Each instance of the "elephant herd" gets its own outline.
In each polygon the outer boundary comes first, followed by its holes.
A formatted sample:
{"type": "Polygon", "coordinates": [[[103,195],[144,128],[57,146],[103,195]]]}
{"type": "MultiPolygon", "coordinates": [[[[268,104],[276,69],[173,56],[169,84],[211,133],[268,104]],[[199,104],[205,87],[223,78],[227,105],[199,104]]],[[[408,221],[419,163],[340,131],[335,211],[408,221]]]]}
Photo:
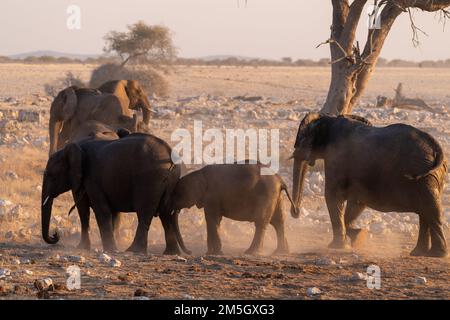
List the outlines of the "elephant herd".
{"type": "Polygon", "coordinates": [[[295,219],[299,217],[303,186],[308,167],[313,166],[316,160],[323,160],[325,172],[325,196],[333,231],[333,240],[328,247],[338,249],[356,246],[364,237],[366,230],[354,228],[354,222],[366,207],[385,212],[413,212],[419,215],[420,228],[417,244],[410,255],[441,257],[447,256],[447,247],[443,229],[443,216],[440,201],[447,166],[443,151],[437,141],[428,134],[408,125],[396,124],[385,127],[374,127],[366,119],[353,115],[335,116],[312,113],[306,115],[300,124],[294,145],[293,184],[292,200],[285,184],[279,175],[261,175],[261,163],[247,161],[243,163],[209,165],[181,177],[181,164],[172,162],[172,151],[166,141],[147,133],[151,111],[149,100],[136,80],[109,81],[97,89],[70,87],[59,92],[51,105],[49,126],[50,144],[49,157],[43,177],[41,218],[43,240],[54,245],[59,239],[58,233],[49,233],[53,200],[61,194],[71,190],[81,223],[81,235],[80,248],[89,249],[91,245],[89,235],[90,208],[94,212],[100,233],[104,250],[117,250],[115,238],[119,227],[121,212],[136,212],[138,223],[134,239],[128,251],[146,252],[149,227],[154,217],[160,217],[164,229],[166,244],[165,254],[190,253],[184,243],[178,224],[180,210],[194,206],[204,209],[207,228],[207,254],[223,254],[218,230],[222,217],[255,223],[255,237],[246,253],[259,254],[262,249],[265,230],[270,223],[277,233],[277,253],[288,253],[288,245],[284,231],[285,220],[282,209],[283,190],[291,204],[291,214],[295,219]],[[140,122],[131,110],[141,111],[144,119],[140,122]]]}

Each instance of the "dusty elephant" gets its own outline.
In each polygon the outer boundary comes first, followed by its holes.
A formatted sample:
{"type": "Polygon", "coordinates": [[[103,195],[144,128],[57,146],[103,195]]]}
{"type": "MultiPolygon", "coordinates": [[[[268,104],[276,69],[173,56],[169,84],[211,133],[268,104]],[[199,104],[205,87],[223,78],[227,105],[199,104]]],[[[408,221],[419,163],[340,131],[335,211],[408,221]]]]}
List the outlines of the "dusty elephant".
{"type": "Polygon", "coordinates": [[[51,105],[49,125],[50,147],[49,153],[50,155],[63,147],[81,124],[88,120],[95,120],[117,128],[123,127],[131,131],[135,131],[137,126],[137,119],[132,117],[129,108],[123,108],[118,97],[112,94],[103,93],[97,90],[92,89],[80,88],[73,86],[65,89],[58,93],[51,105]]]}
{"type": "Polygon", "coordinates": [[[246,253],[251,254],[257,254],[262,250],[263,240],[266,228],[269,223],[275,228],[277,236],[277,246],[276,253],[288,253],[288,246],[284,230],[284,216],[282,210],[281,193],[284,189],[291,203],[293,202],[281,177],[275,174],[271,175],[260,175],[262,164],[227,164],[209,165],[199,170],[182,177],[177,184],[172,197],[173,209],[177,211],[183,208],[188,208],[195,205],[199,208],[204,208],[207,227],[207,240],[208,254],[222,254],[222,247],[218,230],[223,216],[234,220],[254,222],[256,229],[253,241],[246,253]]]}
{"type": "Polygon", "coordinates": [[[138,109],[142,111],[144,125],[148,126],[150,120],[151,114],[151,108],[149,100],[147,96],[141,86],[137,80],[112,80],[114,81],[109,81],[101,85],[98,90],[104,93],[109,93],[113,94],[118,97],[120,101],[123,108],[127,108],[138,111],[138,109]]]}
{"type": "Polygon", "coordinates": [[[442,211],[440,201],[446,170],[446,163],[442,149],[436,140],[428,134],[413,127],[402,124],[395,124],[385,127],[374,127],[365,119],[355,116],[342,116],[334,117],[312,113],[305,116],[299,127],[295,143],[293,175],[293,196],[296,207],[292,209],[297,212],[301,202],[301,195],[308,164],[313,165],[317,159],[323,159],[325,171],[325,199],[329,212],[333,230],[333,240],[328,247],[335,248],[343,248],[347,247],[346,236],[355,244],[362,233],[362,229],[354,229],[353,224],[366,206],[382,212],[413,212],[419,215],[420,227],[417,245],[410,255],[443,257],[447,255],[447,247],[442,226],[442,211]]]}
{"type": "Polygon", "coordinates": [[[59,238],[57,231],[53,236],[49,236],[49,228],[53,199],[65,192],[72,190],[80,216],[83,233],[81,246],[89,249],[90,243],[88,234],[89,226],[89,207],[93,209],[98,224],[104,250],[117,250],[113,232],[115,217],[119,212],[137,212],[138,220],[138,226],[134,240],[128,250],[133,251],[145,252],[147,248],[147,241],[148,231],[153,217],[159,215],[165,231],[166,245],[165,254],[180,253],[179,246],[186,252],[190,252],[185,248],[177,223],[177,214],[171,215],[169,204],[170,196],[179,178],[180,168],[171,161],[171,149],[164,141],[152,135],[134,133],[117,140],[87,140],[79,144],[73,143],[66,146],[49,158],[44,175],[42,193],[42,237],[48,243],[53,244],[58,242],[59,238]]]}

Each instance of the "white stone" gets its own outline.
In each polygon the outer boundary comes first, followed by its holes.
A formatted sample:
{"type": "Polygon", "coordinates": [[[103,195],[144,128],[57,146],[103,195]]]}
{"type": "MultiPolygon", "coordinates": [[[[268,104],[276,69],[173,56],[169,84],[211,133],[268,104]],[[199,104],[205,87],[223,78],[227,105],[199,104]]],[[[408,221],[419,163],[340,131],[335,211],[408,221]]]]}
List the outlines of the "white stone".
{"type": "Polygon", "coordinates": [[[365,274],[358,272],[356,272],[352,275],[351,280],[355,281],[362,280],[367,280],[367,274],[365,274]]]}
{"type": "Polygon", "coordinates": [[[99,260],[99,261],[104,263],[108,263],[113,259],[110,256],[104,253],[102,253],[101,255],[100,253],[99,260]]]}
{"type": "Polygon", "coordinates": [[[320,258],[315,261],[315,264],[318,265],[324,266],[329,265],[335,265],[336,263],[335,261],[328,257],[322,257],[324,258],[320,258]]]}
{"type": "Polygon", "coordinates": [[[44,278],[46,279],[36,280],[34,284],[37,289],[41,291],[44,290],[46,290],[52,287],[53,287],[53,280],[50,278],[44,278]]]}
{"type": "Polygon", "coordinates": [[[121,261],[120,261],[116,259],[112,259],[109,261],[109,265],[112,267],[121,267],[122,264],[121,261]]]}
{"type": "Polygon", "coordinates": [[[0,268],[0,279],[3,279],[11,275],[11,271],[10,270],[5,268],[6,269],[0,268]]]}
{"type": "Polygon", "coordinates": [[[415,282],[418,284],[422,285],[427,284],[427,279],[424,277],[417,276],[415,279],[415,282]]]}
{"type": "Polygon", "coordinates": [[[311,297],[312,296],[320,295],[323,292],[318,288],[316,287],[312,287],[307,289],[307,295],[311,297]]]}
{"type": "Polygon", "coordinates": [[[174,260],[178,262],[187,262],[187,259],[183,257],[177,255],[174,260]]]}

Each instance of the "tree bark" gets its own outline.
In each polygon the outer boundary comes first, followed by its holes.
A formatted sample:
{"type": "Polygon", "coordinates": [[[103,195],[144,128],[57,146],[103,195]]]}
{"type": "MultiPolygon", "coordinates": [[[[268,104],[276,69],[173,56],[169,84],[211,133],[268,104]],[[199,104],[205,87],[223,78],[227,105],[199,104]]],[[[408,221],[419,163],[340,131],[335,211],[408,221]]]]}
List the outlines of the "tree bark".
{"type": "Polygon", "coordinates": [[[333,10],[333,20],[331,30],[330,46],[331,62],[331,80],[327,98],[321,112],[334,115],[350,113],[364,92],[374,70],[385,41],[394,23],[399,15],[413,8],[431,12],[444,10],[450,6],[450,0],[387,0],[375,1],[374,3],[382,7],[381,16],[381,25],[379,29],[373,29],[369,30],[367,41],[362,52],[360,52],[359,45],[355,44],[356,30],[366,4],[369,0],[354,0],[350,5],[348,0],[332,0],[333,10]]]}

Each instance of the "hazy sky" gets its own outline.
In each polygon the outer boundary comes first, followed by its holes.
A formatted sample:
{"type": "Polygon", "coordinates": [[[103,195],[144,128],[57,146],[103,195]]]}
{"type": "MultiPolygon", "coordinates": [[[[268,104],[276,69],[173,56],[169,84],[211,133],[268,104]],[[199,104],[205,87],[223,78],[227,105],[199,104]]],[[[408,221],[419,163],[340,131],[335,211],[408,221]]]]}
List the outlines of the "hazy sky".
{"type": "MultiPolygon", "coordinates": [[[[54,0],[0,0],[0,55],[4,55],[39,50],[51,50],[74,53],[101,53],[104,45],[102,37],[110,30],[124,30],[126,25],[142,20],[150,24],[162,24],[173,30],[175,43],[182,57],[196,57],[225,54],[278,59],[286,56],[315,59],[328,57],[328,48],[324,47],[316,49],[316,45],[328,38],[331,19],[331,0],[249,0],[246,8],[243,0],[54,0]],[[67,7],[73,4],[81,7],[81,30],[68,30],[66,23],[68,16],[66,12],[67,7]]],[[[406,14],[398,19],[381,55],[389,59],[398,58],[417,60],[450,58],[450,25],[444,30],[437,14],[416,12],[417,24],[428,33],[429,37],[421,36],[422,43],[420,48],[414,48],[411,43],[411,33],[409,20],[406,14]]],[[[360,39],[364,40],[365,19],[360,25],[360,39]]]]}

